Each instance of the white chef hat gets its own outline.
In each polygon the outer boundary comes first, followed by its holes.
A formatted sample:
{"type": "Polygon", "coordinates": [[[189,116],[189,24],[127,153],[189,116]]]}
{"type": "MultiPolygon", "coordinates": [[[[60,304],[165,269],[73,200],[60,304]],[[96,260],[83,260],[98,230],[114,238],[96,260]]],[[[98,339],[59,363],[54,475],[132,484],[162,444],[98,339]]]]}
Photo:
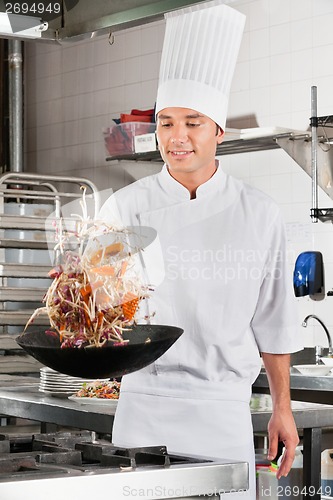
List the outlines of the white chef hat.
{"type": "Polygon", "coordinates": [[[180,107],[193,109],[207,116],[224,129],[226,120],[229,92],[240,45],[245,22],[245,16],[239,12],[224,4],[222,0],[215,0],[198,4],[166,14],[166,28],[160,68],[159,82],[156,105],[156,114],[163,109],[169,107],[180,107]]]}

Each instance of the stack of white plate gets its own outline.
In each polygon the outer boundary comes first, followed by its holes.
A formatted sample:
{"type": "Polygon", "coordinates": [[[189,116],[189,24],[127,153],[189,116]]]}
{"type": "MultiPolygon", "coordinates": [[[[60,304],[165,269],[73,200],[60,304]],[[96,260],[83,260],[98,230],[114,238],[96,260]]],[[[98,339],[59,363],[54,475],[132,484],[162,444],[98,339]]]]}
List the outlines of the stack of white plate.
{"type": "MultiPolygon", "coordinates": [[[[50,395],[58,397],[67,397],[70,395],[74,394],[81,389],[83,384],[88,382],[92,382],[92,380],[81,378],[74,377],[63,374],[53,370],[53,369],[46,367],[40,368],[40,378],[39,391],[44,393],[50,395]]],[[[107,381],[110,379],[98,379],[103,381],[107,381]]]]}

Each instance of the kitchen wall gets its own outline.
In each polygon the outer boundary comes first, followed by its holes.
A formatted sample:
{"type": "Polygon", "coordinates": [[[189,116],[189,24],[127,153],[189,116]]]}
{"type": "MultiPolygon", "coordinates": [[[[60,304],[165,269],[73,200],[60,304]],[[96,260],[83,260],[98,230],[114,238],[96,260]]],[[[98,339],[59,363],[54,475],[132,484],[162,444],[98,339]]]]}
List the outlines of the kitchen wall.
{"type": "MultiPolygon", "coordinates": [[[[164,21],[116,33],[114,43],[110,45],[108,35],[75,43],[71,42],[58,45],[42,42],[27,42],[25,53],[25,170],[45,173],[75,175],[90,178],[101,190],[108,186],[117,189],[134,180],[129,171],[136,177],[149,174],[160,166],[131,163],[127,165],[106,161],[102,131],[122,112],[128,112],[133,108],[147,109],[153,107],[157,86],[158,70],[164,32],[164,21]]],[[[305,131],[309,127],[311,85],[318,87],[318,116],[333,114],[333,67],[332,63],[333,43],[333,1],[326,0],[234,0],[233,6],[246,14],[247,22],[239,58],[233,82],[229,108],[229,126],[283,128],[305,131]]],[[[285,218],[288,236],[290,272],[298,254],[305,250],[319,250],[324,254],[326,290],[333,289],[333,229],[331,223],[312,223],[309,215],[311,204],[311,179],[283,150],[278,150],[222,156],[222,165],[225,171],[240,178],[266,192],[278,202],[285,218]]],[[[326,323],[333,333],[333,296],[317,301],[305,297],[296,299],[300,320],[309,313],[315,313],[326,323]]],[[[324,332],[313,321],[304,332],[305,345],[326,344],[324,332]]],[[[333,201],[320,190],[319,207],[333,207],[333,201]]]]}

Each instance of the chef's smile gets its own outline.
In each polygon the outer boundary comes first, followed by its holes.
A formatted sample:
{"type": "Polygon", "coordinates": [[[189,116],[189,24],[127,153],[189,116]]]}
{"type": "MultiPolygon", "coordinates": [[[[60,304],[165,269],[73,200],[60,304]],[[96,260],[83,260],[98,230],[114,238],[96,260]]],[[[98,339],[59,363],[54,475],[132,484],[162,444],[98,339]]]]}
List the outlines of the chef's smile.
{"type": "Polygon", "coordinates": [[[175,150],[171,150],[170,153],[172,157],[178,160],[182,160],[187,159],[195,152],[193,150],[189,151],[190,150],[181,150],[183,151],[175,150]]]}

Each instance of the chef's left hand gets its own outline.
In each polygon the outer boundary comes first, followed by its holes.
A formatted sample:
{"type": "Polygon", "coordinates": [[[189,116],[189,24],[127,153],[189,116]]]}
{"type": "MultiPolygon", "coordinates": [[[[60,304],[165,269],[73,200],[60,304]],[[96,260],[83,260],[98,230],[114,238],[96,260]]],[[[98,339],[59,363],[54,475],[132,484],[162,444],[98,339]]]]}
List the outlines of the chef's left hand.
{"type": "Polygon", "coordinates": [[[268,454],[268,460],[272,460],[276,457],[278,450],[278,442],[280,441],[284,443],[285,451],[280,466],[277,473],[277,478],[279,479],[283,476],[287,476],[292,466],[295,456],[295,450],[299,442],[299,438],[293,415],[291,409],[287,408],[282,411],[275,410],[270,419],[268,426],[269,447],[268,454]]]}

